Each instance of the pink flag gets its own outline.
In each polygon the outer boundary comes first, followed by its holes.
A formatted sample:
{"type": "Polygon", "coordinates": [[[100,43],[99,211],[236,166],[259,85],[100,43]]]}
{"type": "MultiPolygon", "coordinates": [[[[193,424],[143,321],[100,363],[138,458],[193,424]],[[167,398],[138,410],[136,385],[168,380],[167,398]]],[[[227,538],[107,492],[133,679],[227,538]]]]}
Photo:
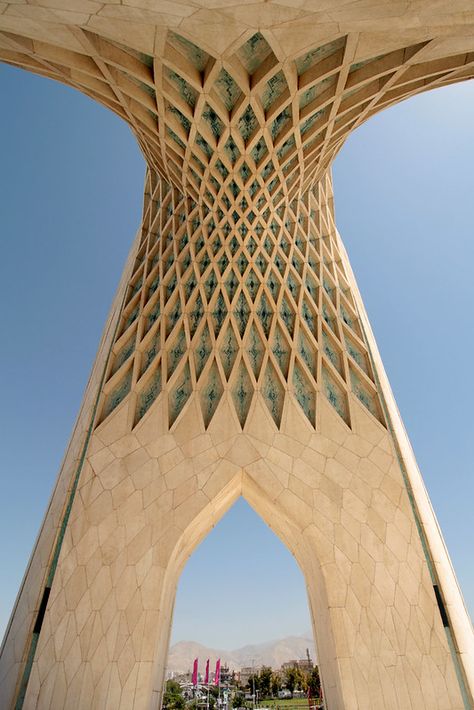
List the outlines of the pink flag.
{"type": "Polygon", "coordinates": [[[198,659],[197,657],[194,661],[192,679],[192,684],[197,687],[198,681],[198,659]]]}
{"type": "Polygon", "coordinates": [[[220,670],[221,662],[219,658],[216,662],[216,667],[215,674],[214,685],[219,686],[220,684],[220,670]]]}
{"type": "Polygon", "coordinates": [[[205,675],[204,683],[206,686],[209,682],[209,665],[210,661],[211,660],[207,659],[205,675]]]}

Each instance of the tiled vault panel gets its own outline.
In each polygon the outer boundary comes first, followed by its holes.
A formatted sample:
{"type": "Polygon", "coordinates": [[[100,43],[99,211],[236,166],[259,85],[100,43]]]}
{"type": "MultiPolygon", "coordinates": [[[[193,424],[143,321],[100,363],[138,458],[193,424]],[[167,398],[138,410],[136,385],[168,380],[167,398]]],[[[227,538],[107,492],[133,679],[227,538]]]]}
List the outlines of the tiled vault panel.
{"type": "Polygon", "coordinates": [[[178,31],[161,29],[156,53],[148,53],[84,27],[74,30],[73,49],[30,39],[12,31],[0,32],[0,58],[77,87],[130,122],[149,165],[180,190],[213,209],[215,186],[222,181],[222,163],[234,162],[245,153],[247,170],[253,176],[261,175],[275,193],[281,192],[289,201],[305,192],[315,179],[321,178],[350,132],[380,110],[423,91],[474,76],[474,51],[469,42],[459,42],[443,50],[433,28],[402,36],[394,42],[366,41],[365,47],[361,36],[332,30],[327,41],[317,42],[312,37],[301,49],[295,41],[284,51],[284,37],[277,39],[272,31],[244,32],[221,53],[178,31]]]}
{"type": "Polygon", "coordinates": [[[294,396],[311,424],[316,427],[317,398],[324,395],[350,429],[351,423],[349,392],[353,392],[375,418],[384,422],[366,346],[335,237],[331,182],[328,176],[301,199],[274,205],[264,181],[252,178],[241,158],[232,177],[222,164],[223,175],[214,212],[149,175],[143,234],[111,358],[99,422],[106,420],[125,398],[130,406],[130,429],[135,426],[161,396],[166,403],[170,428],[195,396],[205,429],[218,413],[220,401],[226,398],[243,429],[256,394],[262,397],[278,429],[287,397],[294,396]]]}

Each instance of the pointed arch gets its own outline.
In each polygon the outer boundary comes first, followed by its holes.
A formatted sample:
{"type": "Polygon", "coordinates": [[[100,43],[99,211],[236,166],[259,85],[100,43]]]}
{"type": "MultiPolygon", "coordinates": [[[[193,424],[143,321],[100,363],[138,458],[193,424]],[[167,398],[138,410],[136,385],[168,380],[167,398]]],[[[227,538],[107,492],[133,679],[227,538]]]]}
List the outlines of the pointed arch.
{"type": "Polygon", "coordinates": [[[223,517],[240,496],[244,499],[294,556],[305,581],[314,638],[327,696],[332,698],[337,708],[343,700],[338,697],[340,684],[339,669],[328,661],[336,657],[336,649],[331,627],[325,581],[316,550],[310,543],[298,521],[281,508],[244,469],[235,474],[195,516],[191,514],[175,544],[168,561],[160,599],[159,626],[156,631],[157,642],[155,647],[150,710],[160,710],[163,690],[176,591],[179,579],[187,561],[196,548],[223,517]]]}

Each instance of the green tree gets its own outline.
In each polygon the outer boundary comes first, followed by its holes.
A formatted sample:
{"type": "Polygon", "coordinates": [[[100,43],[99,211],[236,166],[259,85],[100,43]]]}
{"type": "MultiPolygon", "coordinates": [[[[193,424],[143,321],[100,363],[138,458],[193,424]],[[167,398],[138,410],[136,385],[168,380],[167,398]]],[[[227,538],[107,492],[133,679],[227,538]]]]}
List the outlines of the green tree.
{"type": "Polygon", "coordinates": [[[215,685],[210,685],[209,688],[210,697],[212,697],[217,698],[219,694],[219,687],[215,685]]]}
{"type": "Polygon", "coordinates": [[[281,689],[282,683],[280,675],[277,673],[272,673],[271,682],[271,693],[273,697],[277,696],[280,689],[281,689]]]}
{"type": "Polygon", "coordinates": [[[285,684],[286,688],[290,691],[292,697],[297,684],[298,676],[298,669],[295,667],[290,667],[285,670],[285,684]]]}
{"type": "Polygon", "coordinates": [[[314,666],[312,670],[307,677],[307,683],[310,695],[310,697],[315,698],[321,698],[321,684],[318,666],[314,666]]]}
{"type": "MultiPolygon", "coordinates": [[[[207,696],[207,689],[203,691],[203,696],[199,699],[196,697],[192,700],[186,704],[186,710],[198,710],[204,706],[207,702],[206,694],[207,696]]],[[[209,689],[209,709],[212,710],[216,707],[216,702],[218,695],[218,688],[210,684],[209,689]]]]}
{"type": "Polygon", "coordinates": [[[259,678],[258,674],[251,674],[248,679],[247,686],[252,694],[255,690],[255,693],[260,690],[259,678]]]}
{"type": "Polygon", "coordinates": [[[219,694],[219,687],[214,685],[210,685],[209,688],[209,706],[210,710],[214,709],[216,705],[218,696],[219,694]]]}
{"type": "Polygon", "coordinates": [[[236,692],[233,697],[232,700],[232,708],[234,708],[243,707],[245,703],[245,697],[243,693],[241,692],[236,692]]]}
{"type": "Polygon", "coordinates": [[[259,690],[262,698],[270,696],[271,690],[272,669],[269,667],[264,667],[260,670],[259,677],[259,690]]]}
{"type": "Polygon", "coordinates": [[[185,702],[180,685],[176,681],[172,680],[167,680],[165,692],[163,698],[163,709],[170,710],[183,710],[185,706],[185,702]]]}
{"type": "Polygon", "coordinates": [[[296,668],[296,688],[299,690],[306,690],[307,688],[307,683],[305,674],[298,668],[296,668]]]}

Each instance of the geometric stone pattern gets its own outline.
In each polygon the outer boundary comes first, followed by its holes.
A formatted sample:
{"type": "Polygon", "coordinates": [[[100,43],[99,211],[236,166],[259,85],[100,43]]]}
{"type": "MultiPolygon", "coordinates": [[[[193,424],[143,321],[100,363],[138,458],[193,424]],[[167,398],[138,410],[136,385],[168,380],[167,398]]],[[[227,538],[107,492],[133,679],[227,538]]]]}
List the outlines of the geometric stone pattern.
{"type": "Polygon", "coordinates": [[[305,577],[327,709],[459,710],[473,707],[474,649],[472,629],[386,378],[345,250],[335,227],[330,164],[349,133],[380,110],[416,93],[474,76],[474,20],[464,0],[449,3],[319,0],[246,3],[130,0],[115,2],[39,0],[0,4],[0,59],[77,87],[128,121],[148,163],[143,219],[113,305],[78,420],[0,653],[0,707],[20,708],[160,708],[175,589],[188,555],[238,497],[243,495],[294,554],[305,577]]]}
{"type": "MultiPolygon", "coordinates": [[[[286,54],[277,40],[268,33],[254,32],[245,42],[234,44],[219,57],[174,31],[168,31],[160,39],[161,53],[153,55],[105,38],[84,28],[74,30],[74,41],[80,52],[30,40],[11,32],[0,34],[3,59],[76,86],[129,121],[136,134],[149,165],[180,190],[213,208],[221,186],[229,173],[239,172],[243,179],[252,176],[255,192],[265,183],[274,203],[284,198],[287,202],[304,191],[328,168],[349,132],[378,111],[415,93],[471,77],[474,73],[474,52],[450,52],[447,58],[439,58],[439,40],[422,34],[422,40],[407,44],[401,39],[394,50],[368,54],[370,45],[361,56],[356,50],[356,38],[340,32],[329,42],[318,44],[312,41],[301,54],[286,54]],[[243,154],[245,158],[236,171],[232,168],[243,154]]],[[[232,182],[231,178],[224,189],[232,200],[232,182]]]]}
{"type": "Polygon", "coordinates": [[[305,575],[328,708],[464,708],[445,633],[400,468],[387,430],[354,398],[352,432],[327,401],[321,399],[320,425],[316,432],[294,398],[288,401],[279,432],[265,404],[258,401],[248,418],[248,434],[242,431],[227,402],[205,431],[199,417],[199,402],[192,402],[169,433],[165,416],[166,404],[160,400],[130,433],[125,407],[117,408],[93,435],[68,524],[23,707],[58,708],[87,707],[134,708],[159,707],[174,593],[181,569],[192,550],[240,494],[244,496],[294,554],[305,575]]]}
{"type": "Polygon", "coordinates": [[[349,394],[351,390],[379,421],[384,421],[363,336],[336,241],[331,207],[333,202],[330,177],[326,177],[300,199],[271,209],[263,187],[252,197],[250,172],[245,180],[237,175],[232,179],[233,201],[222,199],[212,212],[150,174],[143,236],[128,289],[110,363],[99,423],[108,417],[130,394],[130,429],[137,424],[161,395],[167,403],[170,428],[194,396],[198,399],[205,429],[218,412],[221,399],[228,397],[243,429],[256,392],[262,398],[279,428],[287,396],[294,396],[312,425],[316,425],[317,397],[321,391],[350,428],[351,424],[349,394]]]}

